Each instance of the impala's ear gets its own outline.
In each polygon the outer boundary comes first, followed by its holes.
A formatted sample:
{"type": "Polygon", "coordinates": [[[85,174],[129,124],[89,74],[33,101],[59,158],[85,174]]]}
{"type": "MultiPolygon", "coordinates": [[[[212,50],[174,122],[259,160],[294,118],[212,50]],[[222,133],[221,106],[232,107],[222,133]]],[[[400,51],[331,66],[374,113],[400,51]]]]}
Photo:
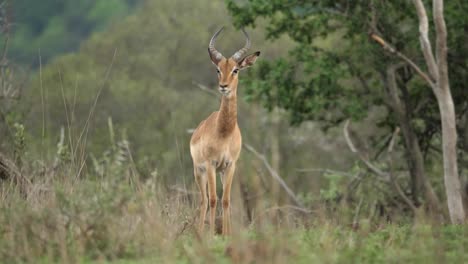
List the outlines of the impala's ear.
{"type": "Polygon", "coordinates": [[[245,57],[238,63],[241,70],[251,66],[253,65],[259,56],[260,55],[260,51],[258,51],[245,57]]]}

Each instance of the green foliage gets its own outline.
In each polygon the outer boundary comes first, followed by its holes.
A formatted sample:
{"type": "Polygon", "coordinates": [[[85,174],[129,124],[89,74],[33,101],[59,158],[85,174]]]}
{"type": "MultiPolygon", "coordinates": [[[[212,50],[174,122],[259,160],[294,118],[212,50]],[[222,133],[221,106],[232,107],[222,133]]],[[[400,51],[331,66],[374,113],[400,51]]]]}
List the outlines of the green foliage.
{"type": "Polygon", "coordinates": [[[340,187],[340,182],[343,182],[343,175],[342,175],[338,173],[325,173],[324,178],[328,181],[328,185],[327,187],[323,187],[320,191],[320,198],[326,201],[333,201],[338,200],[340,195],[340,192],[342,189],[341,185],[340,187]]]}
{"type": "MultiPolygon", "coordinates": [[[[390,45],[409,58],[427,72],[419,40],[419,24],[413,3],[409,1],[270,1],[261,0],[237,1],[227,0],[227,6],[237,27],[258,26],[258,22],[266,23],[267,37],[273,41],[282,36],[287,36],[295,41],[295,47],[289,49],[289,54],[273,61],[264,61],[249,74],[249,78],[242,81],[248,87],[247,96],[248,100],[260,102],[268,110],[281,108],[289,113],[291,123],[296,125],[309,121],[317,121],[324,130],[342,125],[344,120],[351,119],[373,123],[380,130],[370,136],[369,145],[363,146],[361,153],[371,160],[375,149],[380,149],[386,134],[390,134],[397,127],[401,127],[403,140],[396,142],[404,146],[404,158],[398,160],[394,170],[410,172],[405,176],[408,183],[402,183],[403,188],[419,206],[422,193],[416,179],[417,175],[428,174],[428,187],[437,182],[435,190],[439,190],[442,185],[438,167],[428,165],[432,162],[442,162],[439,154],[432,151],[441,147],[441,126],[439,109],[432,90],[413,69],[376,43],[370,36],[375,34],[383,38],[390,45]],[[396,72],[396,96],[392,97],[388,70],[397,65],[401,65],[396,72]],[[420,148],[425,161],[415,156],[420,148]]],[[[448,59],[451,91],[454,99],[459,139],[459,157],[466,157],[468,153],[468,137],[467,114],[468,93],[466,93],[468,50],[466,43],[466,32],[460,29],[468,27],[468,22],[465,18],[468,11],[468,2],[446,1],[444,5],[445,17],[448,29],[448,59]]],[[[364,198],[364,207],[371,211],[376,207],[365,202],[373,198],[386,209],[393,210],[395,199],[384,184],[366,178],[351,201],[352,207],[358,207],[359,201],[364,198]]],[[[331,198],[337,195],[337,189],[341,187],[320,190],[324,196],[331,198]]],[[[431,18],[430,1],[425,1],[428,17],[431,18]]],[[[429,35],[433,38],[434,26],[431,21],[429,35]]],[[[361,127],[358,134],[364,134],[369,128],[361,127]]],[[[340,190],[346,196],[349,190],[340,190]]]]}
{"type": "MultiPolygon", "coordinates": [[[[257,24],[258,20],[268,20],[267,35],[272,41],[283,35],[287,35],[297,43],[286,58],[281,58],[276,61],[262,63],[244,83],[249,86],[248,98],[258,100],[270,110],[277,106],[286,109],[290,113],[292,123],[296,124],[309,120],[320,120],[325,127],[335,125],[346,118],[361,119],[365,117],[374,109],[374,105],[389,106],[384,77],[387,67],[398,62],[395,57],[385,51],[368,37],[368,32],[375,32],[387,39],[394,47],[419,63],[423,61],[418,38],[418,23],[412,3],[407,1],[389,1],[385,2],[367,1],[356,2],[342,1],[275,1],[252,0],[244,2],[227,1],[227,6],[234,19],[234,23],[239,27],[257,24]]],[[[468,23],[464,18],[468,8],[468,4],[450,2],[445,5],[446,18],[449,32],[449,62],[451,85],[459,115],[463,114],[468,98],[464,88],[468,74],[466,66],[467,52],[465,34],[458,29],[468,23]]],[[[423,142],[429,142],[434,134],[429,131],[440,130],[437,105],[430,89],[414,73],[407,69],[406,76],[402,73],[402,81],[407,87],[402,91],[402,95],[409,106],[413,108],[421,108],[415,116],[427,124],[423,127],[418,127],[418,134],[423,142]],[[421,104],[421,98],[427,98],[431,103],[421,104]]],[[[391,127],[395,125],[391,118],[393,114],[391,111],[378,122],[382,126],[391,127]]]]}

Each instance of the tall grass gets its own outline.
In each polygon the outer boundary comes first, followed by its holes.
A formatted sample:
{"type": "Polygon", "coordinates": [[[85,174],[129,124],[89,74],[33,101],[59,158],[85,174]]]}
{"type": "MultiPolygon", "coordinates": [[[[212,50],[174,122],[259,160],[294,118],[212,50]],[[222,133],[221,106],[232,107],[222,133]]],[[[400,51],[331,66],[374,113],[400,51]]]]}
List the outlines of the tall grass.
{"type": "Polygon", "coordinates": [[[5,263],[238,263],[456,263],[467,263],[468,256],[468,228],[464,226],[435,226],[420,220],[417,224],[398,225],[382,222],[376,225],[361,219],[359,229],[339,219],[340,213],[331,214],[319,209],[306,215],[290,210],[274,214],[269,212],[285,208],[262,208],[268,201],[257,201],[255,220],[250,223],[233,213],[236,228],[231,238],[196,233],[194,226],[198,200],[197,194],[181,188],[168,189],[159,184],[159,174],[138,175],[127,152],[128,144],[114,141],[114,145],[102,157],[97,157],[79,178],[72,177],[71,160],[62,158],[50,165],[38,168],[28,167],[23,172],[29,180],[22,183],[23,188],[17,188],[18,182],[2,181],[0,192],[0,262],[5,263]]]}

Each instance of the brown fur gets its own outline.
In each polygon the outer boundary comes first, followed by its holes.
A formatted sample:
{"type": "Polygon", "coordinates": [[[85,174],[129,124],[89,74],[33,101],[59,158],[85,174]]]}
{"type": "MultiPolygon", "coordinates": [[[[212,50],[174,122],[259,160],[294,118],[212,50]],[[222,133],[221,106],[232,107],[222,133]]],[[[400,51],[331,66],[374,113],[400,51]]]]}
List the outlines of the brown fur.
{"type": "Polygon", "coordinates": [[[210,230],[212,234],[214,233],[217,198],[216,189],[216,170],[222,174],[221,179],[223,186],[222,206],[223,210],[222,232],[225,236],[231,232],[230,213],[230,194],[232,182],[236,164],[240,154],[242,142],[241,133],[237,123],[237,96],[238,74],[232,71],[236,69],[240,70],[253,64],[260,53],[256,53],[248,56],[238,63],[232,59],[227,59],[223,58],[219,61],[212,60],[217,67],[219,71],[218,77],[220,86],[226,86],[224,91],[220,90],[223,94],[219,111],[214,112],[206,119],[201,122],[193,134],[190,143],[190,149],[194,167],[194,176],[201,193],[201,201],[199,225],[199,232],[203,231],[205,216],[207,209],[209,203],[210,206],[210,230]],[[206,189],[208,184],[208,201],[206,189]]]}

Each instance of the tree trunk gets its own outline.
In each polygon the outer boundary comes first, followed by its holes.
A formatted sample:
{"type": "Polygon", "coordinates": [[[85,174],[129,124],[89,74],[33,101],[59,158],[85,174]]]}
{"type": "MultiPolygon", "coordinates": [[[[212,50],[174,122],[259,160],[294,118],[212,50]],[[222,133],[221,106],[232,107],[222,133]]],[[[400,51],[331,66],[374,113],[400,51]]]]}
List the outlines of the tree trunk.
{"type": "MultiPolygon", "coordinates": [[[[271,166],[275,171],[280,172],[281,153],[280,150],[280,117],[278,108],[275,108],[270,114],[270,120],[271,126],[269,130],[269,141],[271,157],[271,166]]],[[[281,199],[280,185],[276,181],[272,181],[272,187],[271,191],[272,197],[277,198],[276,202],[280,203],[281,199]]]]}
{"type": "Polygon", "coordinates": [[[453,99],[448,84],[448,78],[446,83],[439,83],[439,92],[437,97],[439,108],[441,115],[443,152],[444,172],[444,180],[448,206],[451,222],[454,224],[460,224],[464,222],[465,216],[462,199],[461,186],[458,173],[457,156],[457,150],[456,146],[457,140],[455,112],[454,108],[453,99]]]}
{"type": "Polygon", "coordinates": [[[392,65],[387,70],[386,74],[382,74],[389,100],[389,103],[396,116],[398,122],[401,128],[406,148],[406,153],[408,157],[407,163],[410,171],[413,201],[417,206],[419,194],[422,191],[428,206],[432,212],[438,215],[441,213],[440,202],[435,192],[426,175],[423,158],[420,146],[418,142],[417,137],[411,125],[410,118],[410,114],[407,109],[406,104],[402,102],[398,92],[398,86],[396,80],[396,70],[400,65],[392,65]]]}
{"type": "Polygon", "coordinates": [[[422,191],[428,206],[433,213],[437,214],[441,214],[440,207],[440,202],[431,184],[426,176],[426,174],[424,166],[424,162],[421,150],[415,134],[408,121],[404,119],[399,121],[402,128],[402,133],[404,138],[407,151],[407,155],[409,156],[408,163],[413,180],[413,200],[417,206],[418,199],[417,194],[418,196],[419,191],[422,191]]]}
{"type": "MultiPolygon", "coordinates": [[[[444,6],[443,0],[433,0],[433,15],[436,35],[435,39],[436,43],[435,54],[435,59],[433,53],[429,39],[429,28],[427,14],[422,0],[413,0],[419,21],[419,34],[421,47],[431,78],[419,71],[420,75],[428,82],[437,99],[439,109],[441,117],[442,131],[442,144],[444,168],[444,180],[448,206],[451,222],[455,224],[463,223],[465,218],[464,210],[462,202],[461,187],[458,173],[457,158],[457,150],[456,146],[457,140],[456,122],[454,104],[450,89],[448,72],[447,57],[447,31],[443,12],[444,6]]],[[[416,70],[421,70],[413,63],[412,67],[416,70]]]]}
{"type": "Polygon", "coordinates": [[[444,4],[442,0],[433,0],[433,13],[436,35],[436,49],[437,69],[436,84],[433,90],[437,98],[441,116],[442,130],[443,157],[444,163],[444,180],[450,217],[452,224],[460,224],[464,222],[465,216],[462,200],[461,189],[458,172],[457,155],[457,149],[456,145],[457,141],[456,120],[453,100],[450,89],[449,83],[447,59],[447,33],[443,9],[444,4]]]}

